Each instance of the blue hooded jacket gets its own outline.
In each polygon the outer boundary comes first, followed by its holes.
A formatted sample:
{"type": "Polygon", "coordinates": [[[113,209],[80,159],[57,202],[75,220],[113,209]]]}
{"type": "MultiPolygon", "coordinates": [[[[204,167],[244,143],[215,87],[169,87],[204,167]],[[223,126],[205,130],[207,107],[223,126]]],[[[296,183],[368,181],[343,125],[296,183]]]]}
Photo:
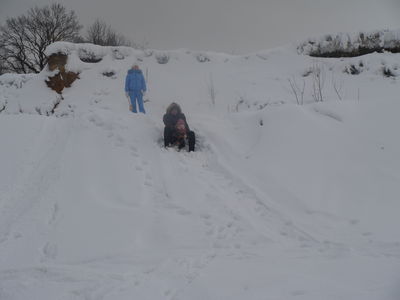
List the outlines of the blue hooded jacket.
{"type": "Polygon", "coordinates": [[[141,91],[145,92],[146,90],[146,85],[144,77],[142,71],[139,69],[129,69],[126,77],[125,84],[125,92],[141,91]]]}

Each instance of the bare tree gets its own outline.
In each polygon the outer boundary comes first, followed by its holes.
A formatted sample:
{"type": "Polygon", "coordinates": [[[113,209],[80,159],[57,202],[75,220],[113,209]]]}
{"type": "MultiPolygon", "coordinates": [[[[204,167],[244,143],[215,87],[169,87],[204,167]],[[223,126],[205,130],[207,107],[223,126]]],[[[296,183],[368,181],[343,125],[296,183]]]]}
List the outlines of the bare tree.
{"type": "Polygon", "coordinates": [[[149,47],[149,43],[146,38],[143,38],[141,42],[139,42],[139,43],[135,41],[131,46],[135,48],[146,52],[149,47]]]}
{"type": "Polygon", "coordinates": [[[96,19],[96,21],[88,28],[86,38],[87,41],[94,44],[104,46],[132,46],[132,42],[124,36],[118,33],[109,25],[100,19],[96,19]]]}
{"type": "Polygon", "coordinates": [[[88,28],[87,33],[86,40],[91,43],[99,45],[104,45],[106,37],[108,25],[104,22],[98,19],[88,28]]]}
{"type": "Polygon", "coordinates": [[[80,36],[77,36],[74,38],[73,43],[84,43],[87,41],[83,38],[85,37],[83,37],[79,35],[80,36]]]}
{"type": "Polygon", "coordinates": [[[51,4],[40,8],[36,6],[28,11],[27,15],[7,19],[5,25],[0,27],[0,47],[4,50],[0,54],[0,59],[4,60],[6,68],[10,71],[20,73],[39,73],[47,63],[47,57],[44,52],[47,46],[56,41],[74,41],[77,37],[82,26],[79,23],[76,15],[74,11],[67,11],[66,8],[59,4],[51,4]]]}

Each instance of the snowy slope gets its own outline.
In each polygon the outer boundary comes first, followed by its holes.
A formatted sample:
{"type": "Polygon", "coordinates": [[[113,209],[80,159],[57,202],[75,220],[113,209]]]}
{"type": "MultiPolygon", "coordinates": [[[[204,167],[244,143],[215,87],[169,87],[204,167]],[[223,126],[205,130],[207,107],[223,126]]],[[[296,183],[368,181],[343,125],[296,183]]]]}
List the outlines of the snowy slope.
{"type": "Polygon", "coordinates": [[[382,69],[389,66],[395,74],[399,54],[374,54],[348,59],[315,59],[297,54],[294,48],[288,47],[242,56],[180,50],[167,52],[149,51],[145,53],[126,48],[112,49],[87,45],[55,44],[52,51],[64,50],[69,56],[69,69],[81,72],[80,79],[64,92],[62,99],[45,87],[46,70],[37,76],[24,77],[9,75],[0,77],[0,235],[0,299],[336,299],[400,299],[400,246],[399,227],[400,163],[398,77],[384,77],[382,69]],[[191,127],[197,133],[198,151],[191,153],[162,148],[162,115],[171,100],[180,103],[191,127]],[[148,77],[147,116],[129,113],[123,87],[126,70],[137,60],[148,77]],[[325,73],[324,102],[314,103],[312,95],[312,77],[307,73],[316,64],[325,73]],[[287,79],[305,82],[304,105],[297,105],[287,79]],[[82,63],[78,57],[89,52],[103,60],[96,63],[82,63]],[[168,54],[169,62],[161,65],[156,58],[168,54]],[[346,73],[352,65],[361,72],[357,76],[346,73]],[[334,90],[333,82],[341,87],[341,101],[334,90]],[[209,94],[211,85],[216,91],[214,104],[209,94]],[[103,76],[103,72],[115,72],[112,77],[103,76]]]}

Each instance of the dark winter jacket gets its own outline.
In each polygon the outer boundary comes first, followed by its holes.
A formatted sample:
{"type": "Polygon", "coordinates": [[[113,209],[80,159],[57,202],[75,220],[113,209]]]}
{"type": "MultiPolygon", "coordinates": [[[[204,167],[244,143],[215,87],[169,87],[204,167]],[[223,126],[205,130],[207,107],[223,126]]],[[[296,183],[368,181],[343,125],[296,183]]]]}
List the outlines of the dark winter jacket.
{"type": "Polygon", "coordinates": [[[130,69],[126,77],[125,84],[125,92],[143,91],[144,93],[146,90],[146,85],[144,77],[142,71],[139,69],[130,69]]]}
{"type": "Polygon", "coordinates": [[[185,115],[183,114],[179,105],[175,103],[173,103],[169,105],[166,112],[163,117],[163,121],[166,127],[173,128],[175,128],[176,124],[179,119],[183,119],[184,120],[187,132],[191,131],[187,123],[185,115]],[[176,109],[178,113],[176,115],[172,114],[171,115],[171,111],[174,109],[176,109]]]}

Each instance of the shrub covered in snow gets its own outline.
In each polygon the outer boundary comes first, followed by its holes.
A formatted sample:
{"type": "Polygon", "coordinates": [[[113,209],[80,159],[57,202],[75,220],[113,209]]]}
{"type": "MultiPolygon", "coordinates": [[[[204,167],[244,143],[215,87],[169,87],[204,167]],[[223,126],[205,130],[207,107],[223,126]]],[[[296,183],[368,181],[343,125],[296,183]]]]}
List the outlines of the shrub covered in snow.
{"type": "Polygon", "coordinates": [[[0,76],[0,85],[3,86],[18,88],[20,88],[29,80],[35,76],[34,74],[4,74],[0,76]]]}
{"type": "Polygon", "coordinates": [[[113,58],[117,60],[121,60],[125,58],[124,52],[123,54],[118,48],[115,48],[113,51],[113,58]]]}
{"type": "Polygon", "coordinates": [[[399,76],[400,73],[399,72],[397,68],[395,67],[393,67],[387,66],[386,65],[382,67],[382,74],[386,77],[395,77],[399,76]]]}
{"type": "Polygon", "coordinates": [[[85,49],[79,49],[78,54],[79,58],[84,62],[91,63],[96,63],[101,61],[102,60],[102,56],[98,55],[98,53],[85,49]]]}
{"type": "Polygon", "coordinates": [[[363,71],[364,67],[361,63],[359,64],[351,64],[345,67],[345,68],[344,72],[351,75],[357,75],[361,73],[363,71]]]}
{"type": "Polygon", "coordinates": [[[106,77],[108,77],[113,79],[117,78],[115,76],[115,72],[113,71],[106,71],[102,72],[102,75],[106,77]]]}
{"type": "Polygon", "coordinates": [[[154,51],[150,49],[144,49],[143,51],[145,56],[147,57],[151,57],[153,55],[154,51]]]}
{"type": "Polygon", "coordinates": [[[351,34],[343,33],[326,35],[318,39],[309,39],[300,44],[297,48],[299,53],[316,57],[351,57],[363,55],[375,52],[382,52],[386,51],[396,53],[400,53],[400,30],[395,31],[384,30],[380,31],[376,31],[367,33],[362,32],[351,34]]]}
{"type": "Polygon", "coordinates": [[[79,58],[83,61],[92,62],[100,61],[102,59],[107,55],[116,59],[123,59],[131,55],[136,54],[142,53],[142,51],[133,49],[133,48],[121,46],[119,47],[105,46],[101,46],[87,43],[77,44],[65,42],[56,42],[47,47],[45,52],[47,56],[58,53],[69,55],[75,52],[78,53],[79,58]]]}
{"type": "Polygon", "coordinates": [[[167,53],[157,53],[155,56],[156,59],[159,64],[167,64],[170,58],[170,55],[167,53]]]}
{"type": "Polygon", "coordinates": [[[200,53],[196,55],[196,57],[197,61],[201,63],[205,62],[209,62],[210,60],[210,59],[207,55],[200,53]]]}

